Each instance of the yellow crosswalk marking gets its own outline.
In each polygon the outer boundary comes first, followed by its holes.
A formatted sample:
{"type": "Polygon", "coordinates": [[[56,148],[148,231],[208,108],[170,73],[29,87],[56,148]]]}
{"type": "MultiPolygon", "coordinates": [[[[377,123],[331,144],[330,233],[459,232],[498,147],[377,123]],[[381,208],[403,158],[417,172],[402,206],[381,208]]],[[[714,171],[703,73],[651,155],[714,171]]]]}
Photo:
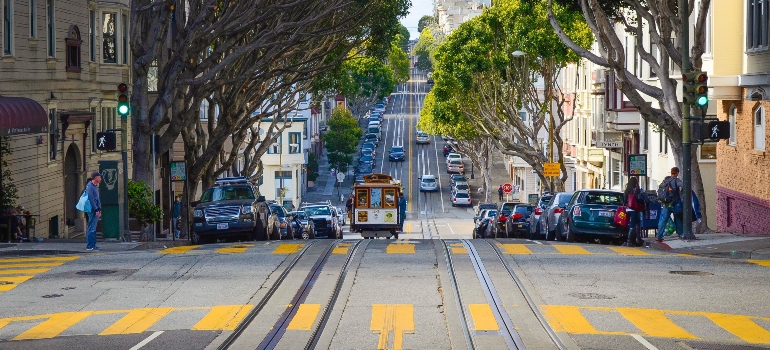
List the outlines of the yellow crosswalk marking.
{"type": "Polygon", "coordinates": [[[577,255],[585,255],[592,254],[591,252],[580,246],[574,245],[551,245],[562,254],[577,255]]]}
{"type": "Polygon", "coordinates": [[[412,232],[412,222],[410,221],[405,221],[404,224],[404,228],[403,233],[412,232]]]}
{"type": "Polygon", "coordinates": [[[18,335],[12,340],[43,339],[54,338],[70,327],[74,325],[92,314],[89,310],[84,312],[66,312],[54,314],[47,320],[18,335]]]}
{"type": "Polygon", "coordinates": [[[219,253],[227,253],[231,254],[242,253],[246,252],[247,249],[254,246],[254,244],[236,244],[228,247],[218,249],[214,252],[219,253]]]}
{"type": "Polygon", "coordinates": [[[62,266],[66,262],[39,262],[37,263],[34,262],[30,263],[8,264],[0,264],[0,272],[3,269],[19,268],[38,267],[51,267],[62,266]]]}
{"type": "Polygon", "coordinates": [[[286,330],[311,330],[320,310],[321,306],[320,304],[301,304],[298,309],[297,312],[288,326],[286,330]]]}
{"type": "Polygon", "coordinates": [[[605,334],[610,335],[627,334],[622,332],[606,332],[595,329],[587,319],[582,314],[579,307],[575,306],[557,306],[549,305],[544,307],[544,315],[549,323],[556,332],[566,332],[572,334],[605,334]]]}
{"type": "Polygon", "coordinates": [[[274,254],[293,254],[299,252],[303,247],[304,249],[305,244],[281,244],[271,253],[274,254]]]}
{"type": "Polygon", "coordinates": [[[66,262],[75,260],[79,258],[79,256],[69,256],[65,257],[47,257],[25,258],[20,258],[0,259],[0,264],[11,263],[21,262],[44,261],[62,261],[66,262]]]}
{"type": "Polygon", "coordinates": [[[158,251],[159,254],[184,254],[194,249],[196,249],[201,246],[193,245],[188,245],[184,246],[178,246],[165,249],[158,251]]]}
{"type": "Polygon", "coordinates": [[[209,313],[194,326],[191,330],[234,330],[240,322],[248,313],[253,307],[253,305],[229,305],[225,306],[214,306],[209,313]]]}
{"type": "Polygon", "coordinates": [[[740,315],[718,314],[710,314],[706,316],[713,322],[727,331],[737,336],[748,343],[761,344],[770,344],[770,332],[760,326],[749,317],[740,315]]]}
{"type": "Polygon", "coordinates": [[[386,253],[389,254],[415,254],[415,245],[413,244],[405,244],[397,243],[395,244],[389,244],[386,249],[386,253]]]}
{"type": "Polygon", "coordinates": [[[43,273],[48,271],[51,269],[18,269],[14,270],[0,270],[0,275],[21,274],[32,274],[43,273]]]}
{"type": "Polygon", "coordinates": [[[670,319],[665,316],[663,310],[646,309],[618,308],[618,312],[647,335],[651,336],[660,337],[691,339],[697,339],[697,337],[691,334],[671,321],[670,319]]]}
{"type": "Polygon", "coordinates": [[[467,250],[466,248],[458,247],[452,247],[452,253],[455,254],[468,254],[467,250]]]}
{"type": "Polygon", "coordinates": [[[608,248],[622,255],[637,256],[647,256],[652,255],[652,254],[637,248],[625,247],[610,247],[608,248]]]}
{"type": "Polygon", "coordinates": [[[501,244],[502,248],[505,250],[505,254],[514,254],[519,255],[532,254],[528,247],[527,247],[523,244],[501,244]]]}
{"type": "Polygon", "coordinates": [[[0,276],[0,291],[6,291],[10,290],[14,288],[19,284],[33,278],[35,276],[0,276]]]}
{"type": "Polygon", "coordinates": [[[157,322],[171,312],[174,308],[144,308],[140,309],[135,309],[103,331],[100,335],[131,334],[141,333],[146,331],[157,322]]]}
{"type": "Polygon", "coordinates": [[[468,307],[472,317],[474,326],[474,330],[479,331],[497,331],[500,329],[498,324],[493,313],[489,304],[469,304],[468,307]]]}
{"type": "Polygon", "coordinates": [[[377,349],[388,349],[388,345],[391,331],[393,334],[393,350],[399,350],[403,349],[403,331],[414,331],[414,308],[412,304],[372,304],[372,316],[370,326],[370,330],[380,334],[377,349]]]}
{"type": "Polygon", "coordinates": [[[336,247],[338,248],[334,248],[332,253],[334,254],[343,255],[347,254],[349,248],[345,247],[336,247]]]}
{"type": "Polygon", "coordinates": [[[770,267],[770,260],[747,260],[748,262],[756,264],[761,266],[770,267]]]}

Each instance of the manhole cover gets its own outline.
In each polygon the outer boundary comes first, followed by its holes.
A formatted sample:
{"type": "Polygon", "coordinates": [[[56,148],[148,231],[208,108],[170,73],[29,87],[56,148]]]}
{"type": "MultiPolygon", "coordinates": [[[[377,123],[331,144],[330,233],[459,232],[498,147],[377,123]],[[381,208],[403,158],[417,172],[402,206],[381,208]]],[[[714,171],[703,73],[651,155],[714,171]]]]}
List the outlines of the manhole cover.
{"type": "Polygon", "coordinates": [[[64,295],[60,294],[52,294],[50,295],[43,295],[42,298],[54,298],[61,297],[64,295]]]}
{"type": "Polygon", "coordinates": [[[78,275],[107,275],[116,273],[118,271],[112,270],[84,270],[86,271],[81,271],[75,273],[78,275]]]}
{"type": "Polygon", "coordinates": [[[64,290],[72,290],[77,288],[75,287],[65,287],[60,289],[64,290]]]}
{"type": "Polygon", "coordinates": [[[579,299],[613,299],[616,297],[612,296],[595,293],[572,293],[568,295],[575,297],[579,299]]]}
{"type": "Polygon", "coordinates": [[[700,276],[709,275],[713,275],[713,273],[702,271],[670,271],[669,273],[673,274],[686,275],[696,275],[700,276]]]}

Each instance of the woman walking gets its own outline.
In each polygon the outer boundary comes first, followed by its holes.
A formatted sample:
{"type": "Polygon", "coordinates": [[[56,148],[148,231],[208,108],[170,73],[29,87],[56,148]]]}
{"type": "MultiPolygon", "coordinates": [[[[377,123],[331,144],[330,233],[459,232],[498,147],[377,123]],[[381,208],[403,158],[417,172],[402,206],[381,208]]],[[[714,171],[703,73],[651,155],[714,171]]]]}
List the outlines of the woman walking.
{"type": "Polygon", "coordinates": [[[626,208],[626,212],[629,218],[629,229],[627,241],[623,246],[633,246],[637,239],[637,234],[641,231],[642,215],[645,210],[645,195],[639,186],[638,179],[637,177],[630,177],[624,193],[624,203],[626,208]]]}

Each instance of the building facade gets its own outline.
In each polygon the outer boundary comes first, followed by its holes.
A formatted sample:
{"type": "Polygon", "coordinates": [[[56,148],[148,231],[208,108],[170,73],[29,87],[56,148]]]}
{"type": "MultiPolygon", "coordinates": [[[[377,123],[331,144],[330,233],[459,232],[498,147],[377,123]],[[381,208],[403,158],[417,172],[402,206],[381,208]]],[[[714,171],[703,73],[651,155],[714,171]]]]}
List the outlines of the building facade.
{"type": "MultiPolygon", "coordinates": [[[[308,136],[309,118],[300,116],[293,117],[289,116],[284,124],[283,129],[278,136],[277,141],[270,145],[267,152],[261,158],[263,170],[262,176],[258,183],[260,192],[268,200],[275,200],[282,203],[289,210],[300,207],[307,183],[306,179],[308,154],[312,142],[308,136]]],[[[273,120],[265,118],[260,125],[270,124],[273,120]]],[[[267,125],[259,131],[266,132],[267,125]]]]}
{"type": "MultiPolygon", "coordinates": [[[[12,99],[23,98],[39,112],[21,119],[15,111],[3,116],[9,127],[24,128],[26,123],[41,121],[45,126],[44,132],[9,136],[11,155],[6,159],[19,197],[16,204],[23,206],[36,216],[35,235],[39,237],[71,237],[83,232],[84,214],[74,209],[90,172],[99,170],[99,161],[121,161],[119,152],[101,152],[96,149],[95,136],[97,132],[121,128],[121,121],[117,113],[117,86],[121,83],[130,84],[129,19],[129,0],[118,0],[109,2],[62,0],[0,0],[2,7],[2,25],[0,31],[0,107],[12,99]]],[[[110,171],[105,177],[101,191],[121,189],[122,176],[110,171]]],[[[120,210],[116,207],[106,216],[118,219],[120,210]]],[[[129,141],[129,165],[130,169],[130,145],[129,141]]]]}

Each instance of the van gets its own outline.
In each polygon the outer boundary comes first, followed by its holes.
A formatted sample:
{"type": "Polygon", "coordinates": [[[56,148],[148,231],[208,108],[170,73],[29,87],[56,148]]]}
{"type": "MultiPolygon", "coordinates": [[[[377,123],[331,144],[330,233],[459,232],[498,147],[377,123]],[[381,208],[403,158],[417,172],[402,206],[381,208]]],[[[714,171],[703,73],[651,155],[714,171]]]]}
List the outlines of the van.
{"type": "Polygon", "coordinates": [[[368,126],[369,128],[374,127],[378,127],[378,129],[381,125],[380,121],[375,120],[368,122],[368,126]]]}

